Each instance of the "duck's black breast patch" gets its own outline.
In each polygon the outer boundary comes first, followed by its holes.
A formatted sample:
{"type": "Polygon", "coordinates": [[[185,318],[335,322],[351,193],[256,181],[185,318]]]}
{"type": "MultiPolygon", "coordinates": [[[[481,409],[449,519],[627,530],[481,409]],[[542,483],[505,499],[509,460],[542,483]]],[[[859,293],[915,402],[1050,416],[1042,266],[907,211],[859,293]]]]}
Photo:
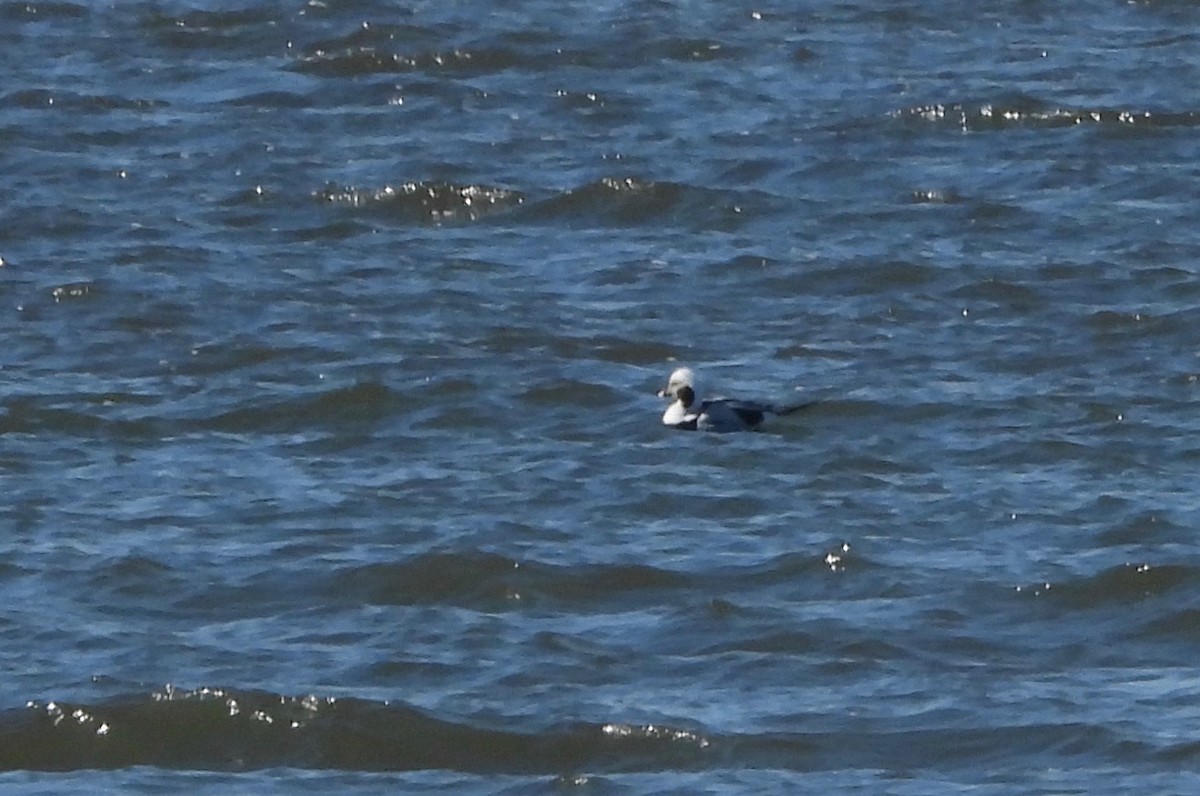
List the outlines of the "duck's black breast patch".
{"type": "Polygon", "coordinates": [[[686,386],[682,386],[677,390],[676,395],[677,399],[681,402],[682,406],[686,409],[691,407],[695,400],[695,393],[692,387],[686,386]]]}

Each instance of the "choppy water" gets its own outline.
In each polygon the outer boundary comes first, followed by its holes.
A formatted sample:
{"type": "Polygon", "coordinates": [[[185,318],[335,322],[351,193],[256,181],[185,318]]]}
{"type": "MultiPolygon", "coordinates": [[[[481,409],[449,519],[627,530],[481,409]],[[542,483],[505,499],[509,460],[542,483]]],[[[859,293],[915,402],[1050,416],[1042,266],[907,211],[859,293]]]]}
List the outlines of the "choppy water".
{"type": "Polygon", "coordinates": [[[6,791],[493,792],[1194,793],[1200,785],[1198,399],[1200,275],[1200,7],[1188,2],[846,2],[358,3],[0,2],[0,330],[0,787],[6,791]],[[820,404],[768,433],[718,436],[664,430],[654,392],[681,360],[729,392],[820,404]]]}

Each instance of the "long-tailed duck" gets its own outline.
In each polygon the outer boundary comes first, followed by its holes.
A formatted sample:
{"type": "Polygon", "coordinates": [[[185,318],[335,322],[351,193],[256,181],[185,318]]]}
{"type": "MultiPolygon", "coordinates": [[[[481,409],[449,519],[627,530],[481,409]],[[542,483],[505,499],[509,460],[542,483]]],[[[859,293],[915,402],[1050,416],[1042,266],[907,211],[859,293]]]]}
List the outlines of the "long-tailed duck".
{"type": "Polygon", "coordinates": [[[723,397],[701,400],[697,392],[695,375],[690,368],[681,367],[671,373],[666,388],[658,392],[659,397],[673,400],[662,416],[662,424],[677,429],[722,432],[757,430],[770,415],[781,416],[812,406],[812,402],[786,406],[723,397]]]}

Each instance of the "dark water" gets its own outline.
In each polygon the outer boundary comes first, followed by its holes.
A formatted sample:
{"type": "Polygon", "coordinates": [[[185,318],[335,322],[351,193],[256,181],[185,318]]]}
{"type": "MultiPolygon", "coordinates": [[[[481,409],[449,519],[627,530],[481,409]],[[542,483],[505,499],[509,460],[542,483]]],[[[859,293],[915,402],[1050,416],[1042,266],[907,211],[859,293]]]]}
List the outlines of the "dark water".
{"type": "Polygon", "coordinates": [[[477,792],[1194,793],[1200,785],[1200,490],[1200,387],[1200,6],[1190,2],[830,2],[370,3],[0,2],[0,330],[0,788],[7,792],[477,792]],[[717,436],[664,430],[654,391],[683,360],[729,392],[820,403],[769,433],[717,436]]]}

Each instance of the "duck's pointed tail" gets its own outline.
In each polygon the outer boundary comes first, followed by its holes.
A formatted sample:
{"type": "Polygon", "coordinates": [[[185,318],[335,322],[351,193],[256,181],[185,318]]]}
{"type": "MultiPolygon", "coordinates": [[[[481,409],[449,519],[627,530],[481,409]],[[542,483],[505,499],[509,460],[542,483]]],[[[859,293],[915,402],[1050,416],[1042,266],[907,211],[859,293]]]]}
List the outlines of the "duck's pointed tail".
{"type": "Polygon", "coordinates": [[[784,416],[812,408],[818,405],[821,402],[815,400],[803,403],[777,406],[773,407],[773,413],[779,416],[784,416]]]}

